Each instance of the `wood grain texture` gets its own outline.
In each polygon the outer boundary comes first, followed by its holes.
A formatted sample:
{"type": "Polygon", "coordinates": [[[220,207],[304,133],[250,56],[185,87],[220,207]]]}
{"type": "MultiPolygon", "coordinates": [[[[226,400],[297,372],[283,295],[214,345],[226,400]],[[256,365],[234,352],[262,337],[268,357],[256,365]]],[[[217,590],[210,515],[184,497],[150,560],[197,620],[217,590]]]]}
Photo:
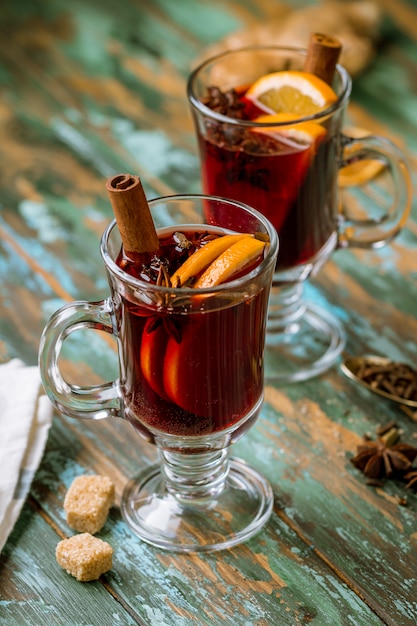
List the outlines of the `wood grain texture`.
{"type": "MultiPolygon", "coordinates": [[[[275,506],[271,521],[261,533],[239,548],[211,555],[170,555],[138,541],[122,521],[117,504],[127,479],[156,461],[155,449],[132,434],[131,426],[119,420],[87,424],[57,415],[24,512],[0,557],[0,624],[20,624],[192,626],[380,625],[411,626],[417,623],[416,529],[417,495],[407,491],[407,506],[399,505],[405,486],[389,480],[383,488],[371,488],[349,461],[364,433],[374,434],[377,426],[394,418],[402,430],[402,440],[416,444],[416,424],[403,411],[345,380],[337,365],[314,381],[279,387],[267,386],[260,421],[232,450],[262,472],[274,486],[275,506]],[[73,533],[66,523],[62,505],[65,492],[75,475],[96,472],[108,474],[116,483],[117,501],[100,536],[115,548],[114,568],[97,583],[79,584],[58,567],[54,555],[56,542],[73,533]]],[[[267,20],[282,8],[284,3],[264,1],[127,0],[120,4],[104,1],[22,0],[2,4],[0,26],[0,357],[3,362],[17,355],[29,364],[36,363],[40,335],[49,316],[64,303],[76,299],[100,300],[109,294],[99,251],[100,235],[113,216],[103,183],[108,176],[127,171],[140,175],[148,197],[201,190],[196,144],[185,92],[186,78],[195,59],[211,44],[231,32],[267,20]]],[[[376,251],[339,250],[306,289],[308,297],[334,313],[347,328],[346,354],[374,353],[416,363],[417,355],[417,209],[415,203],[407,226],[390,246],[376,251]]],[[[384,1],[385,23],[379,56],[355,82],[347,122],[389,137],[406,151],[415,184],[417,165],[417,36],[415,3],[384,1]]],[[[90,332],[71,337],[63,355],[64,369],[70,379],[88,384],[112,379],[118,374],[113,340],[90,332]]],[[[365,199],[356,191],[348,201],[360,204],[365,199]]]]}

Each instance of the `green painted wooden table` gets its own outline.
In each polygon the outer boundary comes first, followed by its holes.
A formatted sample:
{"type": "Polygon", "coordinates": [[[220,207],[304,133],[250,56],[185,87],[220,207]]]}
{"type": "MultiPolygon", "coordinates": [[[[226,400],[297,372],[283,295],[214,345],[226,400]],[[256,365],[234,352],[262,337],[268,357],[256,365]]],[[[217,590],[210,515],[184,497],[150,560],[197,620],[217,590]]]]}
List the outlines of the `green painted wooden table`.
{"type": "MultiPolygon", "coordinates": [[[[273,626],[304,624],[325,625],[411,625],[417,623],[417,496],[395,480],[373,488],[349,461],[365,433],[375,433],[378,424],[394,419],[402,430],[402,442],[416,442],[417,424],[402,409],[351,384],[340,372],[339,363],[318,378],[299,384],[266,387],[265,402],[258,424],[237,444],[234,452],[252,464],[272,482],[276,502],[272,518],[262,532],[240,547],[203,556],[170,554],[140,542],[126,526],[116,505],[99,536],[111,543],[115,552],[113,569],[97,582],[80,584],[57,565],[54,554],[57,541],[72,534],[64,519],[63,504],[64,493],[77,474],[97,472],[109,475],[116,484],[118,499],[129,476],[155,461],[154,447],[131,437],[131,427],[123,422],[79,423],[56,413],[44,456],[19,520],[0,557],[0,623],[10,626],[25,624],[111,625],[115,624],[273,626]]],[[[209,45],[233,31],[268,20],[279,4],[265,0],[125,0],[121,2],[90,0],[3,1],[0,8],[0,276],[0,360],[16,357],[35,365],[40,335],[49,315],[66,301],[77,299],[99,300],[107,295],[107,284],[99,253],[99,237],[113,216],[103,185],[109,175],[127,171],[141,175],[148,197],[201,190],[196,144],[185,92],[186,79],[194,59],[209,45]]],[[[398,239],[381,251],[338,251],[310,286],[311,294],[339,317],[348,331],[346,354],[376,353],[415,363],[417,355],[417,208],[398,239]]],[[[405,149],[415,177],[417,170],[417,8],[411,0],[385,1],[384,37],[377,58],[355,81],[349,121],[389,137],[405,149]]],[[[69,377],[95,383],[116,376],[115,348],[96,334],[68,339],[63,360],[69,377]]]]}

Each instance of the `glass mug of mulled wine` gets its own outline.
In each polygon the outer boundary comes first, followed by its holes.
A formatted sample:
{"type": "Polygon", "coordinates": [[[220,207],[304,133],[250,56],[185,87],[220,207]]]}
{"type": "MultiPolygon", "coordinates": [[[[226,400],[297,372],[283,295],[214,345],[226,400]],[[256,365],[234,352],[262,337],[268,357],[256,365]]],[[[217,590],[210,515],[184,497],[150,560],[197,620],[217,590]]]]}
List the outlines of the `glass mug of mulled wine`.
{"type": "Polygon", "coordinates": [[[392,240],[404,224],[411,207],[411,182],[404,156],[392,142],[380,136],[348,137],[342,133],[342,125],[351,90],[351,78],[341,65],[336,66],[331,86],[299,74],[304,69],[307,51],[270,46],[230,50],[203,62],[191,73],[187,88],[198,141],[203,192],[247,202],[268,218],[279,233],[280,247],[269,305],[265,359],[266,379],[285,382],[304,380],[323,372],[335,362],[345,344],[345,332],[339,321],[326,309],[304,299],[304,282],[316,273],[336,249],[350,247],[377,248],[392,240]],[[363,161],[369,165],[371,158],[373,165],[379,160],[385,167],[390,184],[387,191],[381,184],[372,197],[385,198],[377,203],[369,194],[363,208],[360,201],[341,205],[338,187],[339,171],[349,165],[363,161]],[[285,108],[288,86],[304,91],[305,99],[300,103],[288,103],[298,114],[275,112],[285,108]],[[324,103],[315,113],[308,92],[317,97],[317,90],[324,103]],[[354,205],[361,207],[357,213],[351,209],[354,205]],[[309,115],[301,113],[307,108],[309,115]]]}
{"type": "Polygon", "coordinates": [[[116,220],[109,225],[101,240],[101,254],[107,274],[111,295],[99,303],[75,302],[64,306],[52,316],[42,335],[39,356],[41,376],[47,395],[61,412],[72,417],[94,419],[120,417],[129,421],[139,435],[157,446],[161,462],[132,479],[125,488],[121,504],[122,514],[135,533],[145,541],[161,548],[185,552],[216,550],[233,546],[250,537],[264,525],[272,511],[273,495],[268,481],[242,460],[229,457],[229,447],[255,423],[263,401],[263,358],[268,300],[278,247],[277,233],[265,217],[243,203],[206,196],[173,196],[149,201],[149,205],[161,247],[146,266],[127,262],[122,253],[122,240],[116,220]],[[71,333],[86,328],[95,328],[117,336],[120,376],[118,380],[93,387],[80,387],[65,381],[58,362],[63,342],[71,333]],[[196,250],[211,242],[225,239],[226,235],[258,243],[257,254],[226,282],[213,286],[192,285],[189,280],[181,287],[167,286],[161,279],[161,271],[170,273],[196,250]]]}

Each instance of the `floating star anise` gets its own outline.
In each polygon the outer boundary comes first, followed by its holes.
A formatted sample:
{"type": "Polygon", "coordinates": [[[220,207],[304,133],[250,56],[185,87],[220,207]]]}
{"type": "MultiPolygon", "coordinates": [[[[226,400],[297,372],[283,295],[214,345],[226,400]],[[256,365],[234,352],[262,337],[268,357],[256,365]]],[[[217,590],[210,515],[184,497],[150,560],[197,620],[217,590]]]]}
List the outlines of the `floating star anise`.
{"type": "Polygon", "coordinates": [[[407,444],[401,443],[392,445],[381,437],[374,441],[367,441],[357,447],[357,453],[351,460],[354,466],[361,470],[368,478],[375,479],[380,478],[403,477],[405,472],[409,471],[415,458],[417,457],[417,448],[407,444]]]}
{"type": "Polygon", "coordinates": [[[180,344],[182,340],[182,321],[181,316],[173,314],[161,313],[150,317],[148,325],[147,332],[150,333],[154,332],[161,324],[168,336],[172,337],[176,342],[176,343],[180,344]]]}

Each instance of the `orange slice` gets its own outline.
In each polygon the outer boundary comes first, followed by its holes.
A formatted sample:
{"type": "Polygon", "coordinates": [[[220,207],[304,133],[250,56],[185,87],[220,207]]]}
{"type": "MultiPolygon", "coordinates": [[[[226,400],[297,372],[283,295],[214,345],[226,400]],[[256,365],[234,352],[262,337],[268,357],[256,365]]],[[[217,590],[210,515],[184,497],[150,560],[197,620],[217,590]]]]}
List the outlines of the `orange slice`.
{"type": "Polygon", "coordinates": [[[296,114],[302,117],[312,115],[326,108],[337,100],[337,95],[329,85],[313,74],[299,71],[280,71],[265,75],[253,83],[246,93],[245,97],[251,100],[262,110],[270,114],[283,112],[296,114]]]}
{"type": "MultiPolygon", "coordinates": [[[[372,159],[364,159],[348,165],[340,170],[338,178],[339,187],[361,186],[368,182],[382,172],[385,166],[382,162],[372,159]]],[[[350,137],[359,139],[367,136],[371,134],[369,131],[356,127],[350,127],[345,129],[345,134],[350,137]]]]}
{"type": "Polygon", "coordinates": [[[195,284],[195,288],[202,288],[216,286],[226,281],[259,256],[264,251],[265,243],[253,237],[246,237],[241,239],[229,247],[211,263],[195,284]]]}
{"type": "Polygon", "coordinates": [[[256,132],[278,134],[301,144],[316,144],[323,140],[327,132],[325,128],[320,124],[308,121],[291,124],[287,124],[284,122],[291,122],[301,118],[299,115],[288,113],[277,113],[270,115],[263,115],[256,118],[254,122],[271,124],[271,126],[265,127],[254,127],[252,130],[256,132]],[[280,126],[273,126],[274,122],[280,126]]]}
{"type": "Polygon", "coordinates": [[[197,367],[202,377],[208,376],[206,360],[198,360],[195,353],[198,334],[186,333],[182,340],[181,344],[177,344],[173,338],[169,339],[164,357],[163,378],[164,388],[171,401],[186,410],[198,415],[207,413],[207,408],[201,407],[203,400],[202,396],[205,391],[204,385],[201,390],[196,390],[194,385],[189,385],[190,369],[197,367]],[[203,366],[204,371],[200,372],[203,366]]]}
{"type": "MultiPolygon", "coordinates": [[[[184,423],[187,429],[195,426],[195,434],[199,434],[200,427],[211,429],[215,423],[225,423],[230,415],[239,415],[242,411],[242,406],[249,404],[245,396],[250,397],[252,384],[244,386],[243,382],[231,391],[229,377],[220,374],[222,368],[218,362],[220,357],[226,359],[232,369],[237,368],[243,381],[246,374],[251,381],[254,376],[249,374],[250,365],[241,356],[241,351],[236,349],[237,337],[233,337],[226,357],[223,344],[223,337],[218,332],[218,324],[211,315],[205,316],[197,316],[190,323],[179,345],[172,337],[168,342],[164,358],[164,389],[171,402],[188,412],[202,418],[193,420],[190,415],[184,423]],[[194,372],[193,377],[197,384],[190,384],[190,372],[194,372]]],[[[230,316],[234,317],[230,310],[230,316]]],[[[237,318],[241,319],[237,312],[237,318]]]]}
{"type": "Polygon", "coordinates": [[[252,234],[234,234],[219,237],[211,241],[195,251],[180,267],[171,277],[171,283],[173,287],[181,287],[191,278],[197,276],[202,272],[220,255],[233,244],[240,240],[247,238],[253,238],[252,234]]]}
{"type": "Polygon", "coordinates": [[[163,361],[167,344],[169,338],[162,324],[153,330],[150,330],[150,324],[154,322],[151,317],[146,323],[142,338],[140,350],[140,359],[143,376],[152,390],[164,399],[168,399],[165,392],[163,382],[163,361]]]}

